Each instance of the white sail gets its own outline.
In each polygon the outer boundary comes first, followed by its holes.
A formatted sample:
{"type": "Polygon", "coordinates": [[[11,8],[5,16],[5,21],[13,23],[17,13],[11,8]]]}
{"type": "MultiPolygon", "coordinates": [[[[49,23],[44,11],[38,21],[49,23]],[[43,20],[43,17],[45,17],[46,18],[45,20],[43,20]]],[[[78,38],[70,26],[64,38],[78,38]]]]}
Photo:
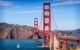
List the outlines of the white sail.
{"type": "Polygon", "coordinates": [[[16,47],[19,48],[20,48],[19,42],[16,47]]]}

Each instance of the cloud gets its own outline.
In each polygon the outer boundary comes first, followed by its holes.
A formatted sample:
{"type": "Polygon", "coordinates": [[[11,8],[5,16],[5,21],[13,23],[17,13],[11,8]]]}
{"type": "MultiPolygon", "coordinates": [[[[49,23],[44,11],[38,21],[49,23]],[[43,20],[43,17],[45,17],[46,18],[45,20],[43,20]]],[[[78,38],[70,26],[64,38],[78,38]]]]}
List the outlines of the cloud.
{"type": "Polygon", "coordinates": [[[38,13],[42,11],[39,10],[35,10],[37,11],[17,11],[14,13],[38,13]]]}
{"type": "Polygon", "coordinates": [[[80,0],[66,0],[66,1],[53,3],[52,6],[56,6],[65,5],[77,4],[80,4],[80,0]]]}
{"type": "Polygon", "coordinates": [[[41,13],[41,11],[39,10],[34,11],[32,10],[33,11],[29,10],[27,11],[6,11],[3,13],[11,14],[15,13],[19,14],[24,13],[28,14],[33,13],[41,13]]]}
{"type": "Polygon", "coordinates": [[[0,2],[0,6],[8,6],[12,5],[12,2],[7,1],[3,1],[1,0],[0,2]]]}

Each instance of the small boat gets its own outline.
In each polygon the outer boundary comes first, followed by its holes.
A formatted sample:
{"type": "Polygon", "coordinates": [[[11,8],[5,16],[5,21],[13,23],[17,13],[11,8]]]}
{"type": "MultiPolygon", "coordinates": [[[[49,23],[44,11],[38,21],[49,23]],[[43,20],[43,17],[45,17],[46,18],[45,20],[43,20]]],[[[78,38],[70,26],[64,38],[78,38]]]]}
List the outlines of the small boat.
{"type": "Polygon", "coordinates": [[[19,48],[20,48],[20,44],[18,43],[16,47],[19,48]]]}

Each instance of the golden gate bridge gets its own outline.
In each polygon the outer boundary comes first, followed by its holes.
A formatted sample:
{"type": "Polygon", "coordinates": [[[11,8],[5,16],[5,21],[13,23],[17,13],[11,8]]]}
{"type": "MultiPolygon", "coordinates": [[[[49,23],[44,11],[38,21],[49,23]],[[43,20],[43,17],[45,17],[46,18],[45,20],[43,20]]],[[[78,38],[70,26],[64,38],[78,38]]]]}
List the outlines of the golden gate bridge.
{"type": "MultiPolygon", "coordinates": [[[[43,27],[42,25],[42,30],[39,30],[38,27],[38,18],[34,18],[34,32],[33,39],[37,39],[36,40],[38,39],[38,35],[36,35],[40,32],[41,32],[42,42],[42,46],[38,46],[44,48],[46,48],[47,47],[51,49],[49,50],[54,50],[54,33],[51,32],[51,7],[50,0],[48,1],[50,2],[44,2],[43,5],[43,12],[42,21],[43,27]],[[47,41],[46,42],[46,40],[47,40],[47,41]]],[[[70,37],[66,36],[62,36],[60,32],[59,32],[57,36],[56,37],[59,43],[58,48],[55,49],[58,50],[71,50],[67,48],[69,48],[67,44],[72,43],[74,43],[78,45],[79,43],[80,45],[80,38],[71,37],[70,35],[70,37]]],[[[80,49],[78,46],[77,48],[79,48],[79,50],[80,50],[80,49]]],[[[66,35],[66,34],[65,33],[65,35],[66,35]]],[[[72,48],[72,50],[73,50],[73,49],[72,48]]]]}

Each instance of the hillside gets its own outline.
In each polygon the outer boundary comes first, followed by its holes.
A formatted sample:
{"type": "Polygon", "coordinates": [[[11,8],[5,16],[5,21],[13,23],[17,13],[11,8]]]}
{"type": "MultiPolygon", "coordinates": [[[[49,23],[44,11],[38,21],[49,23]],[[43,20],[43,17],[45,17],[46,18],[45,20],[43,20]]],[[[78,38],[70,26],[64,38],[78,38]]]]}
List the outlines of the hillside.
{"type": "Polygon", "coordinates": [[[57,36],[57,33],[62,32],[60,33],[64,36],[66,33],[69,37],[70,36],[80,37],[80,29],[76,29],[78,30],[64,30],[66,31],[60,30],[55,30],[54,32],[57,36]]]}
{"type": "Polygon", "coordinates": [[[34,28],[30,26],[21,25],[17,25],[4,23],[0,23],[0,38],[3,39],[25,39],[32,38],[34,28]]]}

